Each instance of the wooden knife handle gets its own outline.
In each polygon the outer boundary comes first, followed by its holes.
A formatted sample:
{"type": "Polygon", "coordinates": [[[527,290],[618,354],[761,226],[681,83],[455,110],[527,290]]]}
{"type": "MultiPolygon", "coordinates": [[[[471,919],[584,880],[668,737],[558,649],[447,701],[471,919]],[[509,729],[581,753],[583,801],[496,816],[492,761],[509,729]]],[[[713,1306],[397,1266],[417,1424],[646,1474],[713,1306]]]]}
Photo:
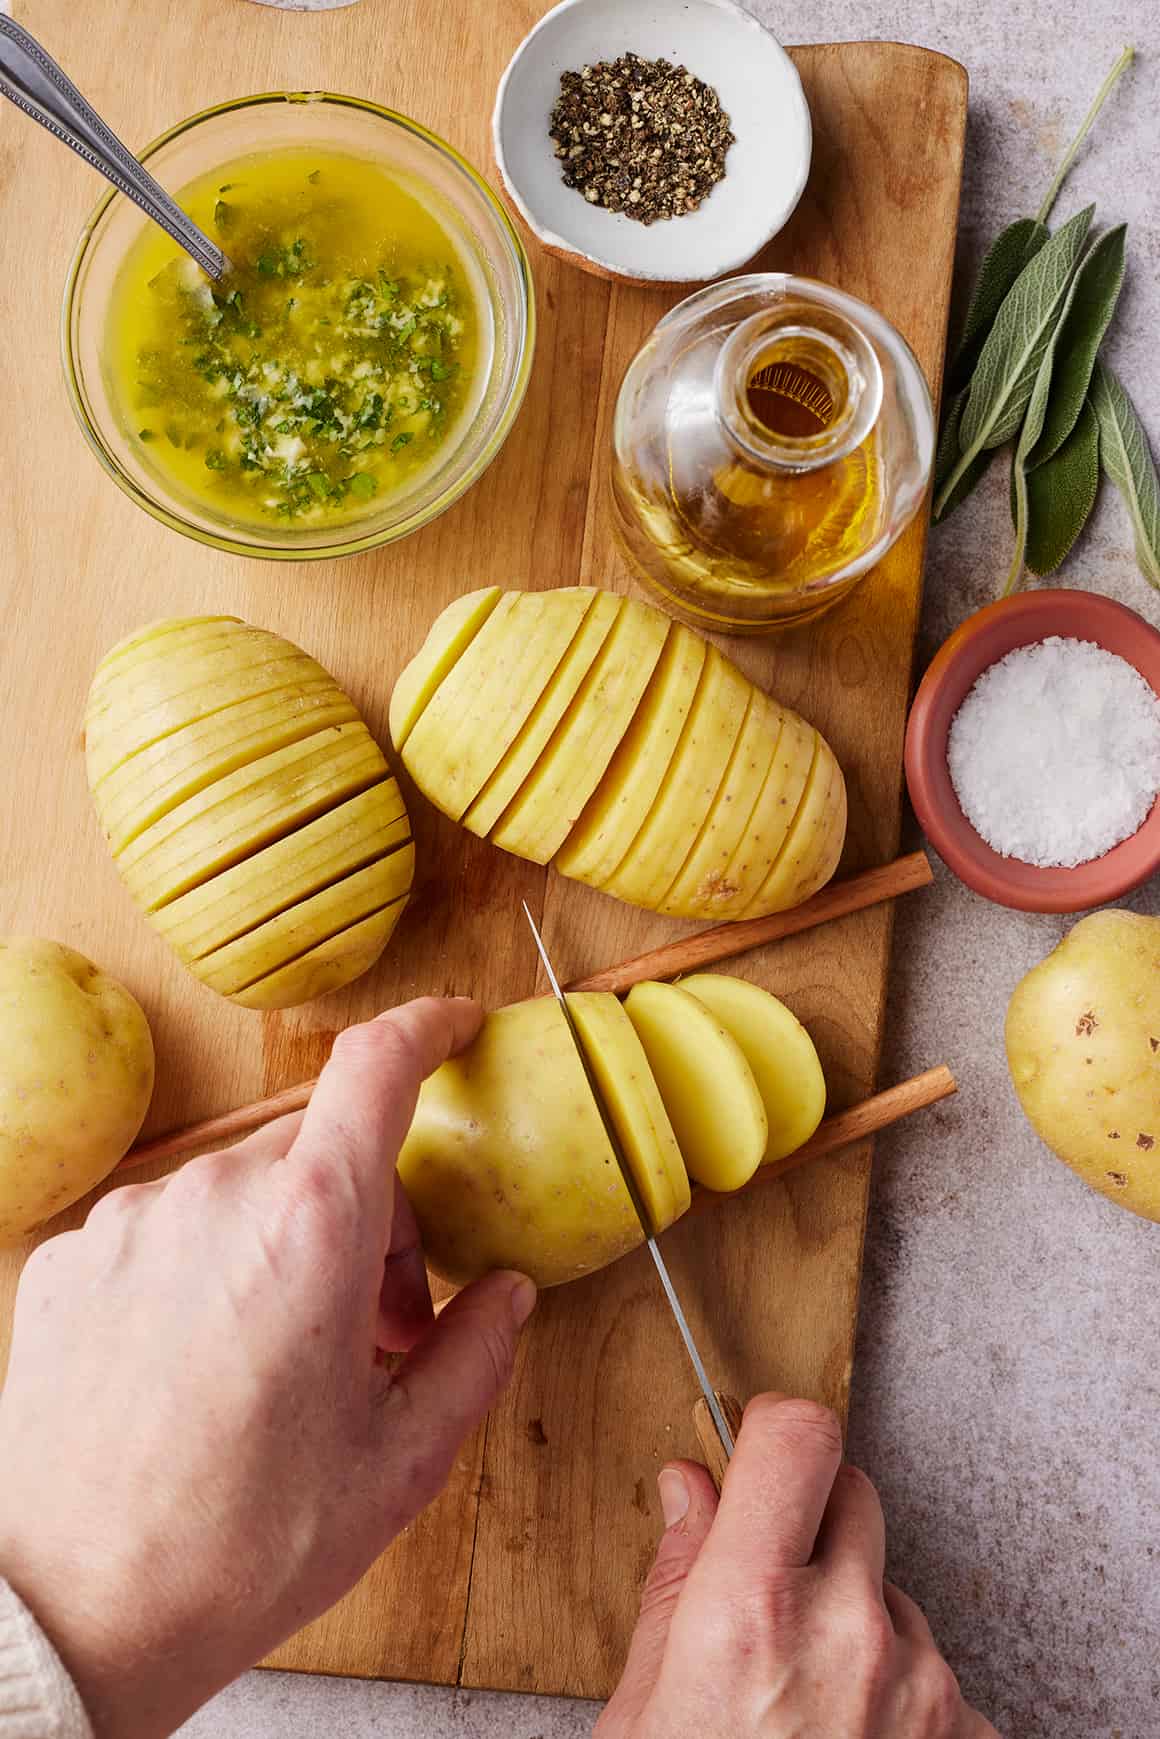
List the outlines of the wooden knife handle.
{"type": "MultiPolygon", "coordinates": [[[[717,1490],[720,1494],[728,1462],[706,1399],[702,1396],[697,1401],[693,1410],[694,1423],[703,1458],[717,1490]]],[[[719,1390],[715,1390],[716,1397],[735,1440],[740,1428],[743,1408],[736,1398],[719,1390]]]]}

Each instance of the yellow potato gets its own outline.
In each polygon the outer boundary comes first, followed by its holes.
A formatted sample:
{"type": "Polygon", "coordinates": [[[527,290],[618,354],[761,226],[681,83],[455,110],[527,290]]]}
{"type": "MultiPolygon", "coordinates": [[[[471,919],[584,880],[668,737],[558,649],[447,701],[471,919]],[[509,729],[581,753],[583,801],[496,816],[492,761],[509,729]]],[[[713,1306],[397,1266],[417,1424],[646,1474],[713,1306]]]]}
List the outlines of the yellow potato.
{"type": "Polygon", "coordinates": [[[236,995],[356,924],[391,905],[409,890],[413,874],[414,848],[410,843],[306,898],[221,947],[189,964],[199,980],[224,996],[236,995]]]}
{"type": "Polygon", "coordinates": [[[612,630],[624,601],[612,593],[599,593],[565,655],[521,731],[463,818],[463,825],[485,838],[537,766],[612,630]]]}
{"type": "Polygon", "coordinates": [[[188,798],[233,771],[330,726],[358,720],[357,709],[329,678],[325,677],[252,698],[196,721],[124,760],[99,783],[99,803],[102,825],[115,856],[142,832],[188,798]]]}
{"type": "Polygon", "coordinates": [[[806,789],[780,854],[746,915],[788,909],[802,902],[830,880],[838,864],[846,831],[847,803],[843,774],[828,746],[819,735],[806,789]]]}
{"type": "Polygon", "coordinates": [[[144,910],[200,979],[248,1006],[284,1006],[348,982],[376,959],[404,908],[414,868],[409,823],[397,783],[352,703],[315,660],[275,635],[228,618],[189,618],[151,625],[114,648],[95,674],[86,715],[86,743],[93,802],[123,880],[144,910]]]}
{"type": "MultiPolygon", "coordinates": [[[[722,784],[745,719],[752,688],[738,670],[710,646],[701,683],[656,802],[621,864],[603,885],[605,890],[635,905],[657,910],[694,846],[722,784]]],[[[674,903],[669,909],[676,915],[688,909],[674,903]]]]}
{"type": "Polygon", "coordinates": [[[347,876],[408,844],[411,828],[395,781],[384,781],[160,908],[154,915],[155,926],[185,962],[190,964],[347,876]]]}
{"type": "Polygon", "coordinates": [[[632,987],[624,1007],[637,1032],[667,1110],[690,1177],[714,1191],[733,1191],[745,1184],[763,1160],[768,1140],[768,1124],[761,1094],[739,1043],[709,1009],[679,986],[646,982],[632,987]]]}
{"type": "Polygon", "coordinates": [[[423,646],[398,679],[391,697],[389,725],[392,741],[400,750],[431,697],[479,631],[502,595],[499,587],[488,587],[463,596],[437,618],[423,646]]]}
{"type": "Polygon", "coordinates": [[[229,775],[186,801],[136,838],[116,859],[129,891],[149,913],[293,829],[306,824],[386,775],[385,761],[360,719],[286,747],[229,775]]]}
{"type": "Polygon", "coordinates": [[[71,948],[27,936],[0,939],[0,1244],[11,1243],[85,1194],[115,1168],[138,1133],[151,1099],[154,1071],[153,1046],[146,1018],[131,993],[71,948]]]}
{"type": "Polygon", "coordinates": [[[688,1174],[663,1101],[637,1033],[619,1000],[611,993],[585,992],[568,995],[568,1003],[589,1063],[611,1117],[623,1153],[655,1234],[686,1211],[690,1201],[688,1174]]]}
{"type": "Polygon", "coordinates": [[[399,1176],[416,1215],[427,1258],[435,1270],[454,1283],[466,1283],[495,1268],[514,1268],[530,1275],[540,1287],[555,1285],[598,1269],[640,1244],[644,1235],[622,1179],[562,1012],[550,997],[509,1006],[487,1016],[476,1040],[426,1081],[398,1162],[399,1176]]]}
{"type": "Polygon", "coordinates": [[[448,611],[435,623],[419,658],[424,674],[402,673],[403,699],[395,707],[403,760],[420,789],[437,807],[515,854],[543,863],[633,903],[680,917],[734,918],[762,914],[810,897],[833,871],[845,837],[845,793],[836,762],[813,728],[754,687],[718,650],[644,603],[628,599],[561,713],[557,711],[588,655],[590,627],[578,633],[576,611],[604,594],[571,588],[544,594],[505,594],[435,688],[408,737],[402,733],[415,688],[434,669],[429,648],[443,646],[457,619],[448,611]],[[807,779],[815,762],[819,768],[807,799],[807,779]]]}
{"type": "Polygon", "coordinates": [[[769,1132],[762,1163],[771,1163],[795,1151],[814,1133],[825,1111],[826,1084],[817,1053],[807,1031],[787,1007],[767,991],[746,980],[707,972],[682,979],[679,987],[702,1003],[730,1033],[741,1049],[753,1075],[765,1109],[769,1132]]]}
{"type": "Polygon", "coordinates": [[[404,897],[326,940],[288,964],[231,996],[230,1000],[250,1009],[271,1010],[296,1006],[335,991],[354,981],[375,964],[389,941],[407,903],[404,897]]]}
{"type": "Polygon", "coordinates": [[[493,843],[540,864],[549,861],[561,845],[600,780],[635,713],[661,653],[668,627],[653,611],[628,600],[566,714],[519,793],[490,834],[493,843]]]}
{"type": "Polygon", "coordinates": [[[678,623],[670,629],[653,678],[600,783],[557,855],[554,864],[563,874],[598,888],[618,866],[646,820],[667,772],[696,693],[708,649],[705,641],[678,623]]]}
{"type": "Polygon", "coordinates": [[[1011,1077],[1024,1112],[1044,1142],[1091,1187],[1138,1215],[1160,1224],[1160,918],[1104,909],[1081,919],[1048,957],[1025,975],[1012,996],[1006,1018],[1006,1046],[1011,1077]]]}
{"type": "Polygon", "coordinates": [[[782,710],[762,692],[751,688],[748,711],[721,786],[680,872],[656,906],[659,911],[681,913],[696,905],[710,914],[725,910],[738,893],[737,884],[729,879],[728,868],[748,835],[757,802],[773,764],[784,721],[782,710]]]}
{"type": "Polygon", "coordinates": [[[557,669],[595,596],[590,590],[570,588],[551,593],[504,594],[476,636],[432,695],[406,740],[402,758],[413,778],[453,820],[459,820],[507,752],[557,669]]]}

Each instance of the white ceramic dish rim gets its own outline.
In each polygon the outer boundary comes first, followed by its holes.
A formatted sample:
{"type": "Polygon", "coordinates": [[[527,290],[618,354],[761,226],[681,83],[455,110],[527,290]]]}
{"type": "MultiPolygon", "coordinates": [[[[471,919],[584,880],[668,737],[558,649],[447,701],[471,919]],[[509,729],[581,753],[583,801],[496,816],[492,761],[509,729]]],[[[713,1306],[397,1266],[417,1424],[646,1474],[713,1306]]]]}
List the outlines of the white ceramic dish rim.
{"type": "MultiPolygon", "coordinates": [[[[705,282],[724,275],[748,263],[782,229],[797,205],[808,181],[812,155],[812,122],[798,71],[779,41],[755,16],[735,0],[670,0],[665,9],[670,12],[677,31],[685,14],[725,13],[731,21],[754,32],[779,60],[796,107],[797,171],[776,210],[758,227],[746,233],[742,244],[707,258],[705,217],[713,223],[712,194],[700,210],[679,220],[689,241],[689,270],[680,272],[651,270],[646,262],[629,265],[622,259],[614,259],[559,233],[530,205],[511,168],[503,137],[510,87],[533,45],[547,33],[556,33],[562,17],[589,6],[591,0],[561,0],[533,28],[515,50],[498,84],[492,119],[493,150],[504,187],[530,229],[545,246],[573,256],[610,275],[660,282],[705,282]]],[[[645,10],[639,0],[625,10],[638,15],[645,10]]],[[[616,221],[637,228],[631,219],[605,214],[616,221]]],[[[619,44],[609,43],[609,53],[622,52],[619,44]]],[[[570,192],[560,182],[561,194],[570,192]]]]}

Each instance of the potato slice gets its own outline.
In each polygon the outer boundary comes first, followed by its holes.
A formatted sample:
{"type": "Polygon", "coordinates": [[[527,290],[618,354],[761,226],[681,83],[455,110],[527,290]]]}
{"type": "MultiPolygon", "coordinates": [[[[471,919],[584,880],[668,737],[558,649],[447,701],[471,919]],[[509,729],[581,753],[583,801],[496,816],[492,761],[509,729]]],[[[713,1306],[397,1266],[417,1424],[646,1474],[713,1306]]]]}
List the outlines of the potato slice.
{"type": "Polygon", "coordinates": [[[667,1111],[634,1026],[616,997],[609,993],[586,992],[569,994],[567,1000],[589,1063],[613,1123],[623,1153],[647,1213],[652,1233],[657,1235],[687,1210],[690,1200],[688,1176],[667,1111]]]}
{"type": "Polygon", "coordinates": [[[403,897],[411,887],[415,848],[409,843],[353,873],[198,960],[188,962],[200,981],[225,996],[232,996],[403,897]]]}
{"type": "Polygon", "coordinates": [[[622,862],[602,886],[608,892],[634,904],[654,910],[679,873],[693,847],[720,788],[747,711],[751,687],[739,671],[712,646],[708,650],[702,680],[671,763],[651,812],[622,862]]]}
{"type": "MultiPolygon", "coordinates": [[[[717,912],[718,917],[733,919],[744,915],[758,896],[785,843],[799,807],[814,760],[819,737],[814,728],[790,710],[784,709],[785,721],[771,766],[744,836],[726,870],[725,878],[737,891],[734,897],[722,900],[717,912]]],[[[765,909],[754,905],[754,915],[765,909]]]]}
{"type": "Polygon", "coordinates": [[[537,767],[540,757],[609,635],[625,601],[616,594],[600,592],[563,659],[528,718],[525,725],[464,817],[463,825],[484,838],[537,767]]]}
{"type": "MultiPolygon", "coordinates": [[[[86,707],[86,728],[99,727],[114,717],[129,724],[163,701],[174,707],[185,693],[215,682],[228,692],[235,675],[285,659],[289,644],[277,635],[242,624],[228,624],[215,631],[212,638],[184,646],[179,635],[172,654],[165,645],[168,636],[148,644],[122,669],[106,670],[104,662],[95,675],[86,707]]],[[[173,723],[190,722],[178,709],[173,723]]]]}
{"type": "Polygon", "coordinates": [[[666,775],[699,683],[708,648],[705,641],[679,624],[672,625],[647,690],[604,775],[554,860],[558,871],[597,887],[618,867],[644,823],[666,775]]]}
{"type": "Polygon", "coordinates": [[[814,1133],[825,1112],[826,1084],[817,1053],[809,1034],[790,1010],[768,991],[746,980],[707,972],[682,979],[679,987],[705,1006],[737,1041],[751,1070],[765,1109],[769,1129],[763,1163],[776,1161],[795,1151],[814,1133]]]}
{"type": "Polygon", "coordinates": [[[321,944],[282,968],[233,995],[232,1001],[250,1009],[271,1010],[296,1006],[341,988],[367,971],[382,954],[408,902],[405,896],[321,944]]]}
{"type": "Polygon", "coordinates": [[[726,871],[748,833],[751,819],[774,757],[785,719],[781,708],[766,695],[755,688],[721,786],[694,845],[676,879],[659,902],[657,910],[714,918],[727,907],[740,891],[726,871]]]}
{"type": "Polygon", "coordinates": [[[397,783],[390,777],[159,909],[154,915],[155,926],[187,964],[242,936],[299,902],[408,843],[411,828],[397,783]]]}
{"type": "Polygon", "coordinates": [[[383,756],[361,721],[343,726],[282,749],[229,775],[179,806],[139,836],[120,856],[117,864],[129,889],[149,913],[235,863],[388,776],[383,756]]]}
{"type": "Polygon", "coordinates": [[[498,1267],[515,1268],[530,1275],[541,1288],[562,1283],[604,1266],[643,1242],[643,1232],[618,1168],[564,1016],[552,998],[538,998],[489,1013],[471,1046],[439,1068],[422,1086],[414,1119],[399,1156],[397,1171],[413,1207],[431,1267],[455,1284],[464,1284],[498,1267]]]}
{"type": "Polygon", "coordinates": [[[504,593],[485,623],[428,702],[407,739],[402,758],[410,773],[443,812],[458,821],[494,771],[522,728],[565,655],[596,595],[592,588],[569,588],[547,593],[504,593]]]}
{"type": "Polygon", "coordinates": [[[669,626],[658,612],[626,601],[606,641],[530,776],[491,834],[493,843],[539,863],[546,863],[559,851],[629,727],[660,656],[669,626]]]}
{"type": "Polygon", "coordinates": [[[115,857],[142,832],[191,796],[229,773],[329,727],[358,719],[357,709],[329,678],[320,678],[249,699],[204,718],[143,749],[111,771],[92,791],[98,818],[115,857]]]}
{"type": "Polygon", "coordinates": [[[830,879],[840,858],[846,827],[846,786],[838,763],[824,740],[819,737],[807,785],[784,846],[749,910],[750,914],[765,913],[791,908],[809,897],[830,879]]]}
{"type": "Polygon", "coordinates": [[[737,1190],[747,1182],[762,1161],[768,1141],[768,1125],[761,1094],[741,1047],[720,1021],[700,1001],[676,985],[645,982],[632,988],[624,1007],[637,1032],[667,1110],[690,1176],[705,1187],[722,1192],[737,1190]]]}
{"type": "Polygon", "coordinates": [[[205,615],[186,618],[161,619],[128,636],[116,645],[103,659],[100,668],[105,677],[119,676],[141,659],[156,657],[160,644],[164,640],[166,657],[177,647],[186,648],[229,632],[231,627],[244,626],[238,617],[205,615]]]}
{"type": "Polygon", "coordinates": [[[193,672],[186,687],[181,676],[174,678],[174,692],[159,699],[145,711],[137,712],[128,704],[110,705],[97,717],[86,714],[84,730],[88,781],[91,789],[131,756],[195,722],[218,713],[248,698],[274,693],[293,685],[317,683],[328,676],[320,664],[282,641],[283,654],[222,676],[207,676],[201,668],[193,672]]]}
{"type": "Polygon", "coordinates": [[[461,597],[442,612],[433,625],[423,645],[398,678],[391,697],[389,717],[390,735],[397,750],[401,751],[415,724],[434,693],[482,627],[502,596],[500,587],[487,587],[461,597]]]}

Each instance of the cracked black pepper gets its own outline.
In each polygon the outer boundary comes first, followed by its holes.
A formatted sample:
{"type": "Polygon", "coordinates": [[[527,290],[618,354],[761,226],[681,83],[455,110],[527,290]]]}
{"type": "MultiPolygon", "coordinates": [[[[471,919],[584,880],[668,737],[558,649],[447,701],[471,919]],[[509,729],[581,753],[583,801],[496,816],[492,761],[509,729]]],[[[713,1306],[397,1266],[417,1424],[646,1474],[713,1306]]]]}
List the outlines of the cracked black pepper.
{"type": "Polygon", "coordinates": [[[726,154],[735,137],[716,91],[687,70],[664,59],[648,60],[627,52],[616,59],[561,73],[561,93],[551,114],[550,129],[566,185],[579,191],[588,202],[648,224],[694,211],[725,175],[726,154]]]}

